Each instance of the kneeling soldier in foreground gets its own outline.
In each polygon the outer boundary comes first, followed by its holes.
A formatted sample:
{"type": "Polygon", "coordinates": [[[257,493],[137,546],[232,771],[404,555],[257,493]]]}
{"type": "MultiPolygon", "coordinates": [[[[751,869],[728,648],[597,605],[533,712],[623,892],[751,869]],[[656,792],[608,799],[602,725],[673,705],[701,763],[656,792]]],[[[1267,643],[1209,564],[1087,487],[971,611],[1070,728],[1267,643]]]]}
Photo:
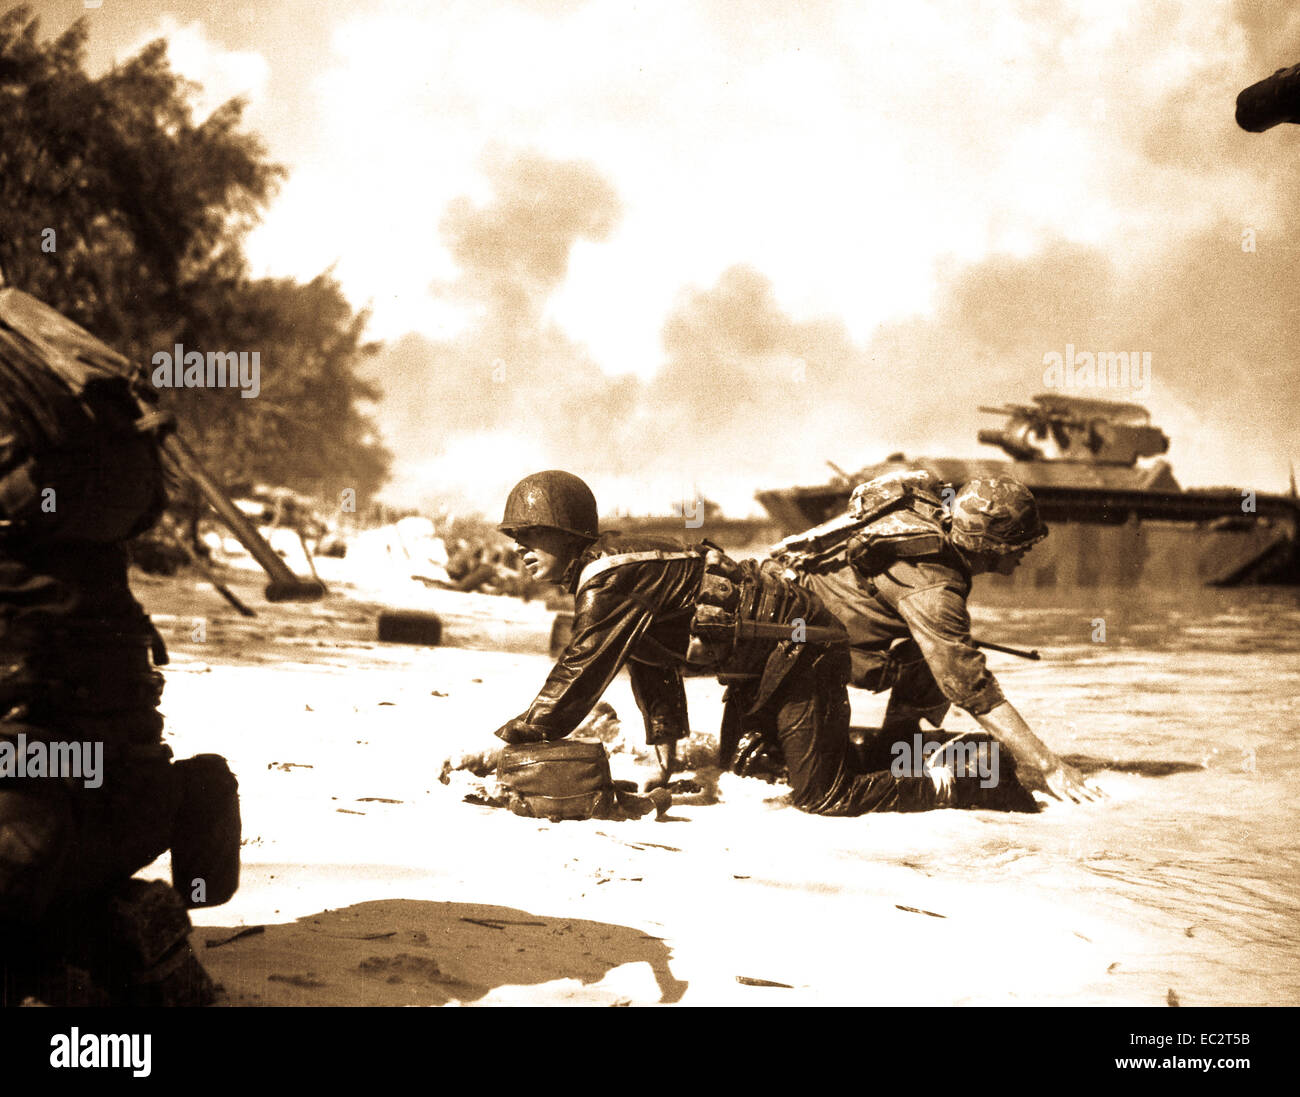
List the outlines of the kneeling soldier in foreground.
{"type": "Polygon", "coordinates": [[[210,754],[172,763],[158,707],[163,682],[153,665],[167,662],[163,642],[128,587],[126,540],[154,523],[165,499],[157,432],[165,423],[136,404],[137,369],[66,318],[16,290],[0,288],[0,1005],[32,998],[54,1005],[202,1005],[212,1002],[215,990],[190,949],[188,907],[224,903],[237,888],[240,838],[237,785],[223,758],[210,754]],[[171,848],[174,886],[131,877],[171,848]]]}
{"type": "Polygon", "coordinates": [[[722,753],[733,749],[740,726],[770,727],[784,752],[795,805],[804,811],[830,815],[855,815],[878,810],[917,810],[980,799],[974,782],[945,780],[942,773],[909,776],[853,773],[849,767],[849,653],[845,632],[815,594],[782,577],[774,561],[736,563],[708,546],[686,547],[670,539],[598,532],[596,500],[583,480],[563,471],[547,471],[524,478],[511,492],[500,529],[517,540],[524,565],[535,580],[561,584],[577,596],[572,637],[530,708],[495,733],[510,745],[560,739],[570,734],[597,702],[620,668],[626,664],[649,741],[659,753],[659,783],[666,783],[674,767],[676,742],[689,733],[683,674],[715,676],[729,685],[722,753]]]}

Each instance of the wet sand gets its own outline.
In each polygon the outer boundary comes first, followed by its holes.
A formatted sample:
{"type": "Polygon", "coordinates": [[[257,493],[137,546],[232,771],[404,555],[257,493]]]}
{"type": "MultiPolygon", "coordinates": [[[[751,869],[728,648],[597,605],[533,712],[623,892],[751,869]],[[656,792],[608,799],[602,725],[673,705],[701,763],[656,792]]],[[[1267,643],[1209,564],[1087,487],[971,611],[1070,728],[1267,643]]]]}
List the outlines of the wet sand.
{"type": "MultiPolygon", "coordinates": [[[[1288,642],[1266,655],[1272,691],[1241,687],[1246,713],[1225,720],[1222,692],[1261,664],[1257,644],[1233,644],[1231,614],[1204,652],[1187,636],[1173,650],[1121,623],[1104,650],[1073,633],[1075,614],[1019,604],[975,615],[1000,630],[991,638],[1045,648],[1042,664],[989,656],[1007,692],[1051,746],[1088,764],[1111,797],[1101,805],[1052,805],[1036,816],[954,810],[833,820],[801,814],[783,801],[784,788],[724,775],[714,804],[701,794],[674,805],[667,820],[542,822],[463,802],[471,777],[437,780],[446,760],[492,745],[491,731],[530,702],[552,662],[546,652],[552,614],[539,604],[429,590],[410,584],[305,606],[267,606],[251,576],[235,588],[260,615],[245,622],[195,579],[132,578],[137,595],[158,622],[172,653],[164,699],[168,740],[177,754],[224,752],[240,779],[244,832],[242,887],[228,905],[195,913],[194,947],[233,1005],[506,1004],[1166,1004],[1275,1004],[1300,1003],[1296,873],[1294,700],[1300,655],[1288,642]],[[383,605],[432,608],[445,619],[444,647],[378,644],[374,619],[383,605]]],[[[611,751],[615,778],[645,776],[640,720],[623,674],[605,695],[625,724],[611,751]]],[[[717,684],[693,679],[686,685],[699,745],[716,731],[721,709],[717,684]]],[[[855,725],[878,724],[884,698],[853,692],[855,725]]],[[[142,875],[168,878],[166,857],[142,875]]],[[[954,713],[947,729],[976,726],[954,713]]]]}

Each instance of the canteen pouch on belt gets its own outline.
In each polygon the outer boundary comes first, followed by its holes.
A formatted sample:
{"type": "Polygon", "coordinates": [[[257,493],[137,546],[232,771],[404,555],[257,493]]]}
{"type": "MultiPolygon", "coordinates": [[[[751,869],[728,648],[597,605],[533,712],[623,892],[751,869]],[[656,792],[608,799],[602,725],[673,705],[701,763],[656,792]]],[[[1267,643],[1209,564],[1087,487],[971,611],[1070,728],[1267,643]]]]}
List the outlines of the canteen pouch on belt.
{"type": "Polygon", "coordinates": [[[687,658],[689,664],[710,667],[723,663],[732,653],[736,645],[737,627],[744,603],[752,601],[753,576],[721,552],[711,548],[705,553],[705,566],[698,595],[695,614],[691,624],[687,658]]]}
{"type": "Polygon", "coordinates": [[[188,907],[219,905],[228,901],[237,890],[239,878],[241,827],[237,781],[223,757],[215,754],[203,754],[174,763],[173,767],[181,786],[180,806],[173,826],[172,843],[172,882],[188,907]]]}
{"type": "Polygon", "coordinates": [[[557,740],[506,746],[502,751],[497,771],[499,784],[507,797],[509,809],[516,815],[554,820],[614,817],[619,811],[604,744],[599,741],[566,738],[557,740]]]}

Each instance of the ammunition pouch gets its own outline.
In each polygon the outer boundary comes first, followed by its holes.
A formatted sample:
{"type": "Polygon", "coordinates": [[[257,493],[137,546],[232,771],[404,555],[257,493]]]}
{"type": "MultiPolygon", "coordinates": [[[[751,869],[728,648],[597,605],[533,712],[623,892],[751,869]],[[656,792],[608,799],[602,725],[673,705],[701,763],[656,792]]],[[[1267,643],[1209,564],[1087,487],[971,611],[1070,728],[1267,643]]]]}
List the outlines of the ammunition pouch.
{"type": "Polygon", "coordinates": [[[705,566],[696,602],[696,610],[691,624],[687,656],[688,664],[704,667],[719,667],[730,660],[738,645],[738,624],[743,619],[745,609],[752,607],[757,579],[753,570],[731,560],[720,551],[710,548],[705,554],[705,566]]]}
{"type": "MultiPolygon", "coordinates": [[[[824,610],[813,594],[785,576],[782,566],[773,560],[735,562],[713,548],[707,552],[687,654],[688,663],[715,671],[721,677],[762,677],[766,687],[773,672],[773,663],[793,663],[793,656],[806,646],[840,642],[848,638],[835,622],[833,627],[812,623],[824,615],[824,610]]],[[[759,692],[769,695],[779,681],[759,692]]]]}
{"type": "Polygon", "coordinates": [[[223,757],[213,754],[203,754],[176,762],[173,768],[180,785],[179,805],[171,837],[172,883],[188,908],[225,904],[235,893],[239,883],[241,824],[237,781],[223,757]]]}
{"type": "Polygon", "coordinates": [[[733,562],[718,550],[710,550],[705,556],[705,568],[691,630],[687,660],[714,671],[721,682],[749,683],[747,715],[762,709],[809,649],[824,650],[826,645],[847,642],[847,635],[836,622],[816,624],[829,617],[815,595],[787,577],[781,564],[774,560],[733,562]]]}

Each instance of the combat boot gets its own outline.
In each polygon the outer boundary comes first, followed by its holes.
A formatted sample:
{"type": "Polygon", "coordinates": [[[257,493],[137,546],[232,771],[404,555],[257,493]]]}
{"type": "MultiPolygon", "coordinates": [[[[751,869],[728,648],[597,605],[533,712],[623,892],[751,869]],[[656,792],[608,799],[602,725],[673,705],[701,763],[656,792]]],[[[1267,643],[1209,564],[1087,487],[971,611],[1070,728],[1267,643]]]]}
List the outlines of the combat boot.
{"type": "Polygon", "coordinates": [[[218,991],[190,947],[189,938],[193,928],[180,895],[164,882],[132,879],[109,902],[112,947],[110,954],[110,991],[124,1004],[139,1006],[206,1006],[215,1003],[218,991]]]}
{"type": "Polygon", "coordinates": [[[48,917],[14,992],[36,1000],[24,1003],[57,1006],[203,1006],[215,1003],[218,991],[189,947],[192,926],[180,895],[164,882],[130,879],[109,896],[70,904],[48,917]]]}

